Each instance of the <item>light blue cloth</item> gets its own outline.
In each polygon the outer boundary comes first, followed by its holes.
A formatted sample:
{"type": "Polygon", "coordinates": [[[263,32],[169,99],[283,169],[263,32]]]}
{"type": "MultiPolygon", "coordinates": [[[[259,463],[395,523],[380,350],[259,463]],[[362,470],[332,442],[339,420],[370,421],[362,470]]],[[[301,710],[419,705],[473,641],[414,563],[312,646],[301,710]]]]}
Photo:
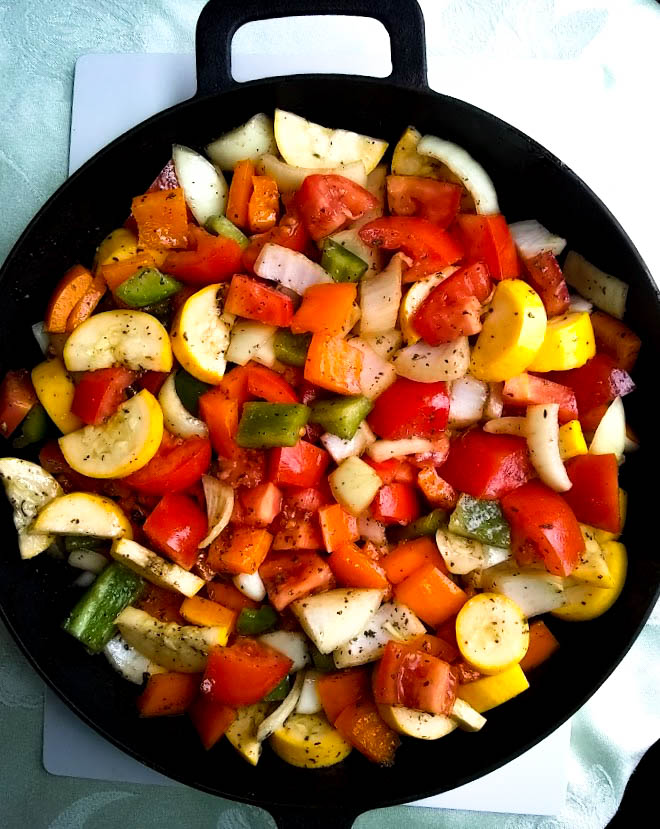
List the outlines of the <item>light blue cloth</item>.
{"type": "MultiPolygon", "coordinates": [[[[76,58],[88,52],[192,52],[195,23],[203,0],[49,0],[0,0],[0,256],[2,260],[28,220],[65,177],[73,71],[76,58]]],[[[48,776],[41,766],[42,686],[4,630],[0,628],[0,773],[4,795],[0,800],[0,825],[9,829],[26,826],[32,829],[101,829],[120,826],[161,829],[172,824],[172,814],[185,826],[231,829],[272,827],[272,821],[263,811],[181,788],[113,784],[48,776]]],[[[372,812],[358,819],[357,829],[410,827],[478,827],[482,829],[597,829],[605,825],[616,809],[629,775],[646,748],[660,736],[660,713],[656,697],[660,681],[660,615],[657,611],[616,673],[574,719],[569,771],[570,784],[566,807],[557,819],[403,808],[372,812]]],[[[629,83],[633,64],[652,57],[646,47],[660,40],[660,16],[653,0],[618,0],[575,3],[564,0],[429,0],[423,3],[429,34],[430,52],[463,58],[488,53],[503,57],[570,59],[601,50],[606,81],[611,85],[629,83]],[[617,47],[627,42],[627,56],[617,47]]],[[[626,162],[639,178],[628,185],[632,196],[638,187],[658,185],[657,168],[645,169],[637,151],[626,162]]],[[[658,256],[654,230],[649,229],[656,203],[650,196],[646,201],[648,224],[633,235],[644,253],[658,256]]],[[[647,107],[655,107],[658,60],[654,56],[655,73],[649,66],[647,107]]],[[[622,126],[622,134],[632,145],[638,125],[629,121],[622,126]]],[[[256,42],[258,51],[270,49],[279,36],[256,42]]],[[[548,107],[549,117],[562,118],[558,105],[548,107]]],[[[656,148],[657,122],[648,147],[656,148]]]]}

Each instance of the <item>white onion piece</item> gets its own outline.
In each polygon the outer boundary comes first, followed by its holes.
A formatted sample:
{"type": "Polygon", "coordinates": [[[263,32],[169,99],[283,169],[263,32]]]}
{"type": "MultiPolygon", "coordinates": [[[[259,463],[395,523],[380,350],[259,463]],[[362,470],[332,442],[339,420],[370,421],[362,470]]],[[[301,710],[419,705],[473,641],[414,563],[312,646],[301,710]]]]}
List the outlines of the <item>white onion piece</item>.
{"type": "Polygon", "coordinates": [[[486,383],[470,376],[466,376],[453,382],[451,389],[449,417],[449,425],[456,428],[464,428],[481,419],[489,391],[486,383]]]}
{"type": "Polygon", "coordinates": [[[585,299],[578,294],[569,294],[570,300],[568,313],[581,312],[591,313],[593,309],[593,303],[585,299]]]}
{"type": "Polygon", "coordinates": [[[566,282],[588,300],[602,310],[619,319],[623,319],[628,289],[628,285],[618,278],[604,272],[589,262],[579,254],[574,251],[568,252],[563,268],[563,272],[566,282]]]}
{"type": "Polygon", "coordinates": [[[401,349],[393,356],[392,361],[398,375],[414,381],[428,383],[460,379],[467,373],[470,362],[470,351],[467,337],[460,337],[453,341],[437,346],[431,346],[423,341],[416,342],[401,349]]]}
{"type": "Polygon", "coordinates": [[[297,294],[303,295],[309,287],[316,284],[334,282],[328,273],[318,264],[312,261],[302,253],[268,242],[262,249],[254,265],[254,271],[260,277],[277,283],[292,290],[297,294]]]}
{"type": "Polygon", "coordinates": [[[264,634],[259,637],[260,641],[279,651],[292,660],[291,672],[295,672],[300,671],[312,662],[309,646],[309,641],[305,635],[298,631],[289,631],[280,630],[264,634]]]}
{"type": "Polygon", "coordinates": [[[251,574],[239,574],[233,577],[232,581],[237,589],[246,596],[256,602],[262,602],[266,596],[266,590],[263,582],[258,572],[251,574]]]}
{"type": "Polygon", "coordinates": [[[503,382],[488,382],[489,394],[485,407],[484,414],[485,419],[489,420],[502,417],[503,408],[503,395],[502,397],[503,386],[503,382]]]}
{"type": "Polygon", "coordinates": [[[167,672],[166,670],[149,659],[132,646],[128,644],[121,634],[117,634],[106,645],[103,652],[111,666],[126,680],[138,685],[143,683],[145,674],[150,675],[167,672]]]}
{"type": "Polygon", "coordinates": [[[160,390],[158,398],[163,414],[164,426],[173,434],[181,438],[200,437],[208,437],[208,428],[203,421],[193,416],[183,405],[176,391],[175,374],[171,373],[160,390]]]}
{"type": "Polygon", "coordinates": [[[382,546],[387,544],[385,525],[378,521],[372,516],[366,513],[358,516],[358,531],[361,538],[371,542],[377,546],[382,546]]]}
{"type": "Polygon", "coordinates": [[[451,142],[432,135],[425,135],[419,142],[417,146],[417,152],[422,155],[431,157],[445,164],[461,181],[474,200],[476,211],[480,214],[494,214],[500,212],[497,196],[492,180],[480,163],[475,160],[465,149],[451,142]]]}
{"type": "Polygon", "coordinates": [[[325,433],[320,437],[321,442],[332,458],[334,462],[338,464],[342,461],[349,457],[355,456],[360,457],[367,447],[376,441],[376,437],[366,422],[363,420],[352,440],[343,439],[338,436],[331,433],[325,433]]]}
{"type": "Polygon", "coordinates": [[[232,515],[234,504],[234,491],[232,487],[223,483],[213,476],[203,475],[202,482],[207,509],[207,515],[209,532],[199,545],[200,549],[211,544],[227,526],[232,515]]]}
{"type": "Polygon", "coordinates": [[[360,379],[360,385],[362,394],[370,399],[374,399],[384,392],[387,388],[395,382],[397,374],[393,365],[376,353],[366,340],[359,338],[353,338],[348,342],[355,348],[362,352],[363,358],[360,379]]]}
{"type": "Polygon", "coordinates": [[[68,558],[68,564],[72,567],[98,575],[102,572],[109,563],[108,559],[99,553],[91,550],[82,549],[71,552],[68,558]]]}
{"type": "Polygon", "coordinates": [[[47,355],[50,344],[50,338],[48,333],[45,329],[45,323],[43,321],[32,324],[32,331],[35,338],[43,355],[47,355]]]}
{"type": "Polygon", "coordinates": [[[564,581],[561,577],[550,574],[545,569],[519,568],[514,564],[506,563],[483,571],[481,585],[484,590],[500,593],[507,596],[518,604],[527,618],[554,610],[562,606],[566,600],[564,595],[564,581]]]}
{"type": "Polygon", "coordinates": [[[402,296],[402,277],[404,258],[399,254],[395,254],[386,268],[378,274],[363,278],[360,283],[360,303],[361,315],[360,332],[362,336],[393,330],[396,326],[399,308],[402,296]]]}
{"type": "Polygon", "coordinates": [[[305,178],[311,175],[340,175],[365,188],[368,180],[364,165],[361,161],[354,162],[334,168],[313,169],[290,165],[269,153],[262,156],[257,165],[258,172],[274,178],[281,194],[291,193],[299,189],[305,178]]]}
{"type": "Polygon", "coordinates": [[[527,421],[525,417],[501,417],[499,418],[490,420],[485,423],[483,427],[484,431],[491,434],[501,434],[525,437],[527,436],[527,421]]]}
{"type": "Polygon", "coordinates": [[[368,267],[364,276],[370,276],[380,273],[382,269],[382,253],[380,249],[367,244],[359,237],[359,229],[364,222],[360,219],[348,228],[334,233],[328,238],[345,248],[366,263],[368,267]]]}
{"type": "Polygon", "coordinates": [[[258,321],[239,319],[233,325],[230,336],[230,342],[226,354],[226,360],[244,366],[251,360],[259,362],[270,359],[271,354],[274,362],[274,339],[277,328],[258,321]]]}
{"type": "Polygon", "coordinates": [[[177,178],[183,190],[187,205],[200,225],[204,226],[210,217],[216,215],[224,215],[228,196],[228,185],[221,171],[203,156],[186,146],[174,144],[172,148],[172,158],[177,178]]]}
{"type": "Polygon", "coordinates": [[[400,331],[395,328],[390,331],[386,331],[376,334],[368,335],[362,338],[381,358],[387,360],[401,347],[402,341],[402,336],[400,331]]]}
{"type": "Polygon", "coordinates": [[[303,685],[301,691],[296,707],[296,713],[303,714],[314,714],[322,711],[322,705],[318,690],[318,683],[321,675],[318,671],[312,670],[307,670],[304,675],[303,685]]]}
{"type": "Polygon", "coordinates": [[[526,418],[527,430],[527,442],[531,461],[543,483],[558,492],[564,492],[570,489],[572,485],[560,456],[559,445],[559,430],[558,417],[559,405],[555,403],[528,405],[526,418]]]}
{"type": "Polygon", "coordinates": [[[610,405],[601,420],[594,434],[589,450],[589,454],[615,454],[618,460],[624,455],[627,440],[625,412],[622,399],[618,396],[610,405]]]}
{"type": "Polygon", "coordinates": [[[257,742],[261,743],[282,726],[290,715],[295,709],[301,693],[304,680],[304,674],[298,673],[290,692],[277,709],[264,720],[259,726],[257,730],[256,737],[257,742]]]}
{"type": "Polygon", "coordinates": [[[95,574],[89,571],[84,571],[74,580],[73,584],[78,587],[85,588],[91,586],[94,582],[96,578],[95,574]]]}
{"type": "Polygon", "coordinates": [[[379,463],[394,458],[403,457],[407,455],[420,453],[431,452],[434,446],[433,442],[427,439],[419,438],[408,438],[410,439],[390,440],[378,440],[367,448],[366,453],[375,461],[379,463]]]}
{"type": "Polygon", "coordinates": [[[207,153],[214,163],[224,170],[233,170],[239,161],[249,159],[256,163],[264,154],[277,152],[272,118],[264,113],[257,113],[245,123],[216,139],[205,148],[207,153]]]}
{"type": "Polygon", "coordinates": [[[625,453],[635,452],[639,450],[640,445],[637,439],[633,437],[626,431],[624,450],[625,453]]]}
{"type": "Polygon", "coordinates": [[[556,256],[560,255],[566,246],[566,240],[550,232],[536,220],[525,220],[510,224],[509,228],[515,244],[523,258],[531,258],[544,251],[550,251],[556,256]]]}

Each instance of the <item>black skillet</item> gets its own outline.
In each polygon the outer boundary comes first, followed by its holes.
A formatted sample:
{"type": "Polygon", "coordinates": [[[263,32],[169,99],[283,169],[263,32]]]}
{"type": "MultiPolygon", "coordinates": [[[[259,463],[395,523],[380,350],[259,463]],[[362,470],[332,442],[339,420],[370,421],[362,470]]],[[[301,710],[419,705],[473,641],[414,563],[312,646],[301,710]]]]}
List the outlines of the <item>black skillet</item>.
{"type": "Polygon", "coordinates": [[[197,96],[148,120],[106,147],[67,181],[35,217],[14,248],[1,271],[0,342],[2,369],[33,364],[40,358],[29,327],[40,319],[54,283],[73,262],[90,262],[99,239],[123,221],[132,195],[143,192],[169,157],[173,141],[201,148],[211,139],[260,111],[271,113],[277,105],[325,124],[349,128],[395,142],[406,125],[456,141],[482,162],[494,181],[503,213],[511,220],[536,218],[600,267],[625,279],[630,285],[627,319],[645,342],[636,373],[639,390],[625,401],[629,416],[641,439],[642,451],[629,457],[621,473],[631,497],[625,538],[630,554],[630,570],[623,594],[613,609],[597,621],[575,625],[549,620],[562,645],[558,655],[532,675],[532,689],[488,715],[488,725],[478,734],[455,733],[435,744],[405,739],[392,769],[379,769],[354,752],[345,763],[327,770],[305,771],[284,764],[267,749],[255,770],[239,760],[226,740],[206,754],[187,719],[138,720],[134,704],[137,689],[114,674],[102,657],[90,658],[78,644],[59,630],[59,624],[77,597],[68,568],[44,556],[30,562],[19,561],[8,507],[0,506],[7,548],[0,564],[0,605],[5,623],[39,674],[83,720],[121,749],[157,771],[201,790],[267,808],[282,826],[350,826],[357,815],[369,809],[408,802],[460,786],[512,760],[551,733],[584,704],[618,664],[639,633],[659,592],[660,559],[652,539],[657,529],[657,473],[658,467],[656,370],[660,332],[660,303],[652,278],[625,232],[591,190],[564,164],[518,130],[467,103],[431,92],[427,85],[423,17],[415,0],[211,0],[202,12],[197,29],[197,96]],[[300,76],[236,84],[230,72],[230,44],[236,29],[249,21],[294,15],[330,13],[357,15],[380,19],[390,35],[393,72],[386,80],[343,76],[300,76]]]}

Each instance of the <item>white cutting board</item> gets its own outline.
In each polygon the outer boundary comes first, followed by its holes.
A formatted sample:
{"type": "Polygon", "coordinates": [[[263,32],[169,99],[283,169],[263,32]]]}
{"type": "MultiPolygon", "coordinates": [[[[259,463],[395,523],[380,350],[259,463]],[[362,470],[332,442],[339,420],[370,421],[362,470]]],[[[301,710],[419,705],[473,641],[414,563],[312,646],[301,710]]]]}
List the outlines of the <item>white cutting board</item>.
{"type": "MultiPolygon", "coordinates": [[[[118,135],[153,114],[195,94],[194,57],[187,55],[146,54],[142,55],[85,55],[77,61],[74,89],[69,168],[71,172],[118,135]]],[[[540,744],[509,764],[475,782],[414,804],[428,807],[525,814],[556,815],[564,806],[570,737],[570,722],[540,744]]],[[[125,782],[178,785],[129,758],[81,722],[53,693],[45,692],[43,761],[46,771],[56,775],[125,782]]],[[[578,100],[592,100],[599,88],[588,72],[577,72],[570,62],[524,61],[514,65],[497,62],[475,66],[475,60],[453,58],[445,63],[439,58],[429,60],[429,77],[442,79],[442,91],[481,105],[513,121],[510,99],[497,96],[512,71],[529,85],[560,84],[578,100]]],[[[291,61],[281,58],[276,69],[278,75],[304,71],[331,71],[338,65],[356,73],[380,75],[387,74],[380,47],[349,54],[350,43],[343,42],[341,63],[331,49],[316,57],[309,53],[302,64],[298,57],[291,61]]],[[[234,75],[241,80],[274,74],[273,57],[247,53],[234,55],[234,75]]],[[[529,108],[520,109],[518,123],[530,118],[529,108]]],[[[162,161],[154,161],[154,176],[162,161]]]]}

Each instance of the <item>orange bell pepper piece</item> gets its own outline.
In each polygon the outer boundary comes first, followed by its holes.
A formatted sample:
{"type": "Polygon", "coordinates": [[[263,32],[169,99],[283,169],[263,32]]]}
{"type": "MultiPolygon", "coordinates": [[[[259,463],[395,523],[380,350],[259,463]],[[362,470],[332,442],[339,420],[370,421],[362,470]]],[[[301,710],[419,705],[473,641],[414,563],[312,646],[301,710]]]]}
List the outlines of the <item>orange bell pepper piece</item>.
{"type": "Polygon", "coordinates": [[[90,271],[81,265],[74,265],[64,275],[56,287],[52,295],[45,314],[45,329],[51,333],[64,333],[67,329],[67,323],[69,316],[78,302],[83,298],[92,284],[93,277],[90,271]]]}
{"type": "Polygon", "coordinates": [[[318,509],[318,515],[324,544],[327,552],[332,553],[344,544],[355,541],[359,538],[357,518],[346,512],[338,503],[318,509]]]}
{"type": "Polygon", "coordinates": [[[542,620],[537,620],[532,623],[529,628],[529,644],[527,652],[520,664],[521,668],[525,674],[545,661],[559,648],[559,642],[542,620]]]}
{"type": "Polygon", "coordinates": [[[248,229],[249,202],[253,191],[253,181],[255,170],[254,165],[250,159],[239,161],[234,169],[229,191],[226,212],[226,217],[241,229],[248,229]]]}
{"type": "Polygon", "coordinates": [[[197,674],[170,672],[150,676],[146,688],[136,701],[139,712],[141,717],[171,716],[182,714],[188,709],[198,692],[202,675],[197,674]]]}
{"type": "Polygon", "coordinates": [[[239,418],[239,403],[234,399],[226,398],[223,388],[215,387],[204,393],[199,399],[199,411],[200,417],[207,425],[212,446],[219,455],[226,458],[232,458],[240,451],[235,439],[238,430],[239,418]]]}
{"type": "Polygon", "coordinates": [[[386,576],[392,584],[398,584],[424,565],[430,563],[444,573],[448,572],[444,561],[433,539],[425,536],[408,541],[404,541],[398,545],[382,559],[381,563],[386,576]]]}
{"type": "Polygon", "coordinates": [[[252,184],[253,190],[248,203],[248,225],[251,233],[261,233],[270,230],[277,223],[279,216],[279,193],[277,183],[271,176],[252,176],[252,184]]]}
{"type": "Polygon", "coordinates": [[[361,667],[323,674],[318,680],[318,693],[324,711],[329,721],[333,724],[344,709],[370,695],[370,680],[369,673],[365,668],[361,667]]]}
{"type": "Polygon", "coordinates": [[[221,627],[227,631],[223,641],[219,641],[220,645],[225,645],[229,635],[232,631],[238,614],[236,611],[208,599],[198,596],[194,596],[185,599],[181,605],[180,612],[184,619],[192,625],[215,627],[221,627]]]}
{"type": "Polygon", "coordinates": [[[352,283],[337,283],[335,284],[319,284],[309,287],[305,293],[301,304],[295,314],[291,323],[291,329],[294,334],[309,332],[324,334],[331,336],[344,334],[346,326],[350,323],[352,310],[357,297],[357,286],[352,283]]]}
{"type": "Polygon", "coordinates": [[[186,202],[182,188],[178,187],[173,189],[150,192],[134,198],[132,202],[132,215],[138,225],[139,243],[141,247],[158,249],[167,248],[185,248],[188,243],[188,218],[186,202]]]}
{"type": "Polygon", "coordinates": [[[224,734],[236,717],[236,712],[233,708],[209,699],[201,694],[192,704],[188,710],[190,718],[199,735],[206,751],[212,748],[224,734]]]}
{"type": "Polygon", "coordinates": [[[72,331],[92,314],[105,294],[107,289],[107,285],[102,275],[98,274],[93,280],[89,288],[82,298],[76,303],[70,313],[66,323],[66,332],[72,331]]]}
{"type": "Polygon", "coordinates": [[[431,466],[427,466],[419,471],[417,477],[417,481],[420,488],[425,497],[432,506],[448,510],[455,507],[458,499],[458,495],[455,489],[446,481],[440,476],[435,468],[431,466]]]}
{"type": "Polygon", "coordinates": [[[440,625],[450,617],[456,614],[467,600],[468,595],[437,567],[431,562],[417,569],[409,576],[395,587],[395,596],[397,600],[406,605],[423,621],[432,626],[440,625]]]}
{"type": "Polygon", "coordinates": [[[215,581],[206,583],[206,591],[211,601],[218,603],[234,611],[238,614],[243,608],[254,609],[258,609],[260,604],[241,593],[233,584],[227,582],[215,581]]]}
{"type": "Polygon", "coordinates": [[[591,320],[595,337],[597,351],[606,354],[614,359],[618,367],[629,372],[633,369],[641,346],[641,340],[629,327],[622,322],[601,311],[594,311],[591,316],[591,320]]]}
{"type": "Polygon", "coordinates": [[[112,292],[114,293],[121,284],[134,275],[140,270],[144,268],[152,268],[158,266],[152,251],[142,251],[142,252],[123,260],[102,265],[99,269],[99,275],[104,281],[112,292]]]}
{"type": "Polygon", "coordinates": [[[361,394],[360,377],[362,368],[363,356],[361,352],[339,337],[326,336],[322,334],[314,334],[308,350],[304,371],[304,378],[309,382],[322,388],[342,394],[352,395],[361,394]]]}
{"type": "Polygon", "coordinates": [[[395,752],[401,742],[396,733],[387,726],[380,716],[375,704],[369,700],[363,700],[345,708],[336,720],[334,724],[343,737],[370,760],[384,766],[393,766],[395,752]]]}
{"type": "Polygon", "coordinates": [[[335,576],[338,584],[345,587],[385,589],[389,588],[389,583],[384,570],[378,561],[366,554],[354,543],[345,543],[331,553],[328,563],[335,576]]]}
{"type": "Polygon", "coordinates": [[[264,529],[248,527],[236,527],[229,540],[222,535],[213,542],[208,553],[207,563],[214,570],[226,572],[236,575],[241,573],[252,574],[257,571],[269,552],[274,537],[264,529]]]}
{"type": "Polygon", "coordinates": [[[146,583],[140,597],[133,602],[134,606],[144,611],[163,622],[172,622],[183,625],[185,621],[180,612],[181,602],[181,595],[150,583],[146,583]]]}

